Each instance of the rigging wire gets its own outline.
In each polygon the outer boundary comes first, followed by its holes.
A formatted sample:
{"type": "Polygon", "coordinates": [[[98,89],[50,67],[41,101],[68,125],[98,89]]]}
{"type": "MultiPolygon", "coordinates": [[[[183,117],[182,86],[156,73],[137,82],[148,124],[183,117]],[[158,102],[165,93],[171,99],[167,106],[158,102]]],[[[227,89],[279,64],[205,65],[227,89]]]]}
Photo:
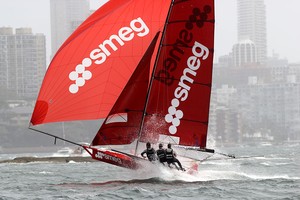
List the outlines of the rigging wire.
{"type": "Polygon", "coordinates": [[[71,144],[77,145],[78,146],[83,147],[84,145],[74,142],[58,136],[52,134],[36,129],[35,129],[30,126],[29,125],[28,129],[44,134],[50,136],[54,138],[54,144],[56,144],[57,139],[67,142],[71,144]]]}

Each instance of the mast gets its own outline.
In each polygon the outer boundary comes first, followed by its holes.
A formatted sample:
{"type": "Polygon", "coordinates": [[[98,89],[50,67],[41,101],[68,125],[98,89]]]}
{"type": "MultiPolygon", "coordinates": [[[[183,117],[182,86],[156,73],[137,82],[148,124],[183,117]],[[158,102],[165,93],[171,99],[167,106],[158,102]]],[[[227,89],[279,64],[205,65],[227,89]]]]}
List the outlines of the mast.
{"type": "Polygon", "coordinates": [[[138,134],[138,136],[135,151],[134,155],[136,156],[140,138],[141,138],[141,134],[144,124],[145,117],[146,115],[146,111],[148,103],[151,90],[155,74],[155,73],[157,66],[158,61],[160,52],[161,51],[162,43],[164,39],[166,31],[166,30],[172,9],[174,4],[174,0],[172,0],[168,13],[162,34],[162,35],[159,46],[156,56],[154,65],[150,81],[149,85],[149,89],[148,89],[146,97],[145,106],[143,112],[142,118],[138,134]]]}

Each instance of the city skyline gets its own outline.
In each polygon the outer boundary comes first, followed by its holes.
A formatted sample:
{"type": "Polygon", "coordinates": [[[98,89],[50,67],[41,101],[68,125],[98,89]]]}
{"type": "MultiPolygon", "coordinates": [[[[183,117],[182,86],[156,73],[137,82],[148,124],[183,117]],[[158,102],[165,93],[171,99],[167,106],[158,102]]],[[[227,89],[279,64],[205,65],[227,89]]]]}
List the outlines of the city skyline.
{"type": "MultiPolygon", "coordinates": [[[[300,2],[296,0],[290,0],[285,4],[278,0],[265,0],[267,19],[267,34],[268,56],[270,56],[274,53],[278,53],[281,58],[287,58],[292,63],[299,63],[300,59],[297,54],[300,48],[297,44],[299,43],[300,28],[295,26],[293,21],[299,18],[300,14],[297,10],[300,4],[300,2]]],[[[0,11],[2,14],[0,21],[0,27],[10,27],[14,28],[27,27],[31,27],[34,33],[42,33],[46,35],[47,57],[47,64],[49,62],[51,51],[50,10],[50,1],[46,0],[27,0],[26,2],[18,0],[2,1],[2,5],[0,11]]],[[[215,61],[220,56],[225,55],[231,52],[233,46],[237,41],[237,4],[236,0],[227,0],[226,2],[219,0],[215,0],[216,10],[215,48],[215,61]]],[[[105,0],[91,0],[91,9],[96,9],[101,5],[107,1],[105,0]]]]}
{"type": "MultiPolygon", "coordinates": [[[[267,51],[266,28],[266,10],[264,0],[245,0],[237,2],[238,8],[238,43],[245,42],[249,44],[245,44],[241,46],[248,49],[249,53],[256,57],[256,62],[254,58],[251,62],[266,63],[267,59],[267,51]],[[249,51],[251,45],[252,47],[252,51],[249,51]]],[[[246,56],[245,58],[245,62],[248,62],[246,56]]]]}
{"type": "MultiPolygon", "coordinates": [[[[300,83],[300,61],[297,65],[286,59],[280,59],[284,56],[270,58],[266,63],[257,62],[256,57],[249,60],[247,55],[254,55],[256,50],[254,43],[250,39],[239,41],[241,39],[238,30],[233,35],[234,29],[229,26],[225,28],[219,25],[224,20],[229,20],[219,16],[227,16],[226,11],[233,16],[234,4],[227,4],[222,7],[222,3],[217,4],[216,35],[215,55],[216,59],[221,56],[219,62],[214,64],[209,127],[209,134],[220,144],[263,142],[277,142],[282,141],[299,140],[300,120],[299,103],[300,95],[299,91],[300,83]],[[233,62],[237,57],[241,57],[239,65],[234,65],[233,62]],[[235,49],[232,53],[232,47],[237,44],[239,48],[235,49]],[[249,44],[253,44],[252,50],[248,48],[249,44]],[[222,48],[227,49],[222,52],[222,48]]],[[[5,87],[3,88],[1,117],[0,122],[5,125],[1,130],[6,139],[8,145],[14,144],[10,140],[16,135],[10,135],[10,132],[14,132],[10,128],[17,124],[24,129],[30,118],[34,104],[33,99],[19,99],[19,94],[13,95],[12,91],[5,87]]],[[[10,56],[5,49],[9,49],[13,52],[15,46],[8,43],[2,42],[4,51],[2,58],[2,69],[8,68],[15,69],[22,65],[6,65],[6,57],[12,60],[18,59],[24,57],[28,60],[32,60],[30,54],[10,56]]],[[[60,9],[41,16],[55,16],[56,19],[50,21],[63,22],[63,14],[71,15],[68,9],[72,10],[76,6],[73,0],[66,0],[66,2],[73,2],[71,6],[63,4],[55,5],[60,9]]],[[[45,35],[43,31],[34,31],[33,25],[29,25],[22,28],[16,28],[19,26],[9,26],[4,26],[3,30],[11,29],[11,35],[17,32],[21,29],[26,33],[33,28],[33,35],[45,35]]],[[[243,23],[247,29],[242,36],[248,37],[252,31],[251,27],[256,25],[256,21],[261,26],[260,20],[249,21],[249,20],[243,23]]],[[[71,34],[75,24],[79,24],[80,19],[70,19],[71,29],[68,29],[68,23],[52,30],[67,30],[71,34]]],[[[242,12],[252,19],[255,18],[254,14],[258,9],[242,12]]],[[[51,39],[48,34],[48,57],[48,61],[51,53],[51,39]]],[[[38,64],[30,62],[26,71],[30,71],[31,68],[36,68],[38,64]]],[[[34,19],[30,20],[24,17],[20,23],[26,23],[31,24],[34,19]]],[[[265,33],[265,24],[263,24],[263,31],[254,31],[255,34],[265,33]]],[[[42,67],[45,71],[45,46],[43,46],[44,57],[43,58],[44,65],[42,67]]],[[[237,22],[241,22],[236,18],[229,18],[237,20],[231,22],[237,27],[237,22]]],[[[19,48],[25,53],[36,52],[25,49],[19,48]]],[[[34,100],[38,93],[34,92],[31,96],[34,100]]],[[[66,73],[64,77],[68,80],[70,74],[66,73]]],[[[86,41],[93,41],[94,37],[86,39],[86,41]]],[[[82,14],[83,9],[75,9],[82,14]]],[[[26,80],[36,80],[27,76],[26,80]]],[[[84,9],[89,13],[87,4],[84,9]]],[[[62,126],[56,126],[58,132],[62,126]]],[[[83,131],[76,129],[79,135],[83,131]]],[[[19,76],[9,76],[15,79],[19,76]]],[[[251,6],[243,6],[247,9],[251,6]]],[[[53,77],[61,77],[61,74],[53,77]]],[[[72,89],[70,92],[78,92],[72,89]]],[[[3,70],[2,75],[7,73],[3,70]]],[[[0,30],[2,28],[0,19],[0,30]]],[[[44,26],[49,27],[45,22],[44,26]]],[[[42,74],[38,76],[42,79],[42,74]]],[[[54,81],[58,85],[62,84],[54,81]]],[[[70,130],[75,128],[70,126],[70,130]]],[[[292,45],[289,49],[293,50],[292,45]]],[[[28,38],[27,34],[24,39],[28,38]]],[[[261,2],[264,0],[256,0],[261,2]]],[[[69,60],[65,58],[61,60],[69,60]]],[[[235,4],[236,7],[240,4],[235,4]]],[[[56,2],[52,0],[51,3],[56,2]]]]}
{"type": "Polygon", "coordinates": [[[51,57],[55,56],[54,55],[63,43],[72,33],[83,21],[85,19],[90,15],[89,6],[89,0],[51,0],[50,6],[51,10],[50,16],[51,18],[51,57]]]}

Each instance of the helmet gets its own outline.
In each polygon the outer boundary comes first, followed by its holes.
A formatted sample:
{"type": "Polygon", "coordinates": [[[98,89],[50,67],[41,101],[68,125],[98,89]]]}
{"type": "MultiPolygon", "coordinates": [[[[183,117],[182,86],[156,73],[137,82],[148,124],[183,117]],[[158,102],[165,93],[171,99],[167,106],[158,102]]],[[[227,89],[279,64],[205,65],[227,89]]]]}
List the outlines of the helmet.
{"type": "Polygon", "coordinates": [[[150,142],[147,142],[146,145],[147,148],[150,148],[151,146],[150,142]]]}
{"type": "Polygon", "coordinates": [[[171,144],[170,143],[166,146],[169,148],[171,148],[171,144]]]}
{"type": "Polygon", "coordinates": [[[159,148],[163,147],[163,144],[161,142],[159,145],[159,148]]]}

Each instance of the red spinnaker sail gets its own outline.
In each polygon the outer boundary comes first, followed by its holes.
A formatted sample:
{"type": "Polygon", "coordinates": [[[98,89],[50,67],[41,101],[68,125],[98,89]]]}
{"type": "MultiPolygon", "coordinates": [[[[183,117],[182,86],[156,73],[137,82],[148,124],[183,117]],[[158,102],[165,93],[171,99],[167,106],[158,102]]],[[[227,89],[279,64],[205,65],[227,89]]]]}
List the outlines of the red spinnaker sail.
{"type": "Polygon", "coordinates": [[[145,123],[141,137],[141,141],[148,141],[151,137],[152,142],[165,140],[166,141],[182,145],[204,147],[206,146],[212,77],[213,54],[214,40],[214,0],[175,0],[170,15],[158,60],[157,67],[154,76],[153,84],[146,112],[147,113],[145,123]]]}
{"type": "Polygon", "coordinates": [[[111,0],[98,10],[85,21],[66,41],[58,51],[49,66],[39,93],[32,117],[31,122],[34,125],[53,122],[76,120],[97,119],[106,117],[124,88],[130,77],[158,31],[162,31],[169,8],[171,0],[158,1],[132,0],[111,0]]]}

